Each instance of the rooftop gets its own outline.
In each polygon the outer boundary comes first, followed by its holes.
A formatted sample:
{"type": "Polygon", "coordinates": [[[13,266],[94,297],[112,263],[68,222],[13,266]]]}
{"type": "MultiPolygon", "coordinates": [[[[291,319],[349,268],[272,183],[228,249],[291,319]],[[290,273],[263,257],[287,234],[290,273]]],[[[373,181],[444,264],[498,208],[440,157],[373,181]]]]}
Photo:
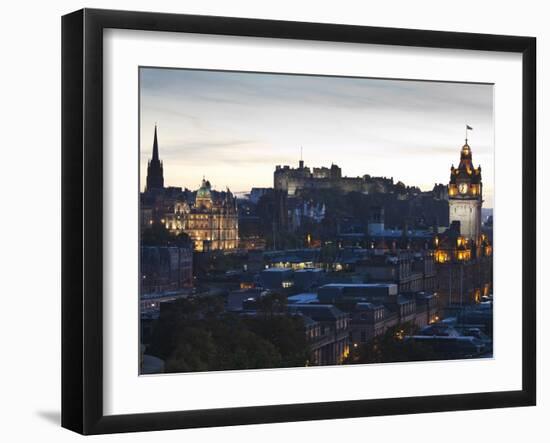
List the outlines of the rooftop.
{"type": "Polygon", "coordinates": [[[265,269],[261,272],[269,273],[267,272],[276,273],[285,273],[292,272],[292,270],[287,268],[267,268],[269,269],[265,269]]]}
{"type": "Polygon", "coordinates": [[[333,305],[327,304],[307,304],[309,303],[301,304],[290,304],[288,308],[292,311],[297,311],[312,318],[314,320],[336,320],[341,317],[348,315],[333,305]]]}
{"type": "Polygon", "coordinates": [[[348,288],[348,287],[353,288],[388,288],[397,286],[393,283],[328,283],[330,284],[323,285],[323,287],[348,288]]]}
{"type": "Polygon", "coordinates": [[[316,293],[302,293],[287,297],[288,303],[297,304],[303,304],[317,302],[318,298],[316,293]]]}
{"type": "Polygon", "coordinates": [[[370,310],[378,309],[379,308],[383,308],[384,306],[380,304],[378,304],[367,302],[360,302],[355,305],[355,309],[359,311],[370,310]]]}

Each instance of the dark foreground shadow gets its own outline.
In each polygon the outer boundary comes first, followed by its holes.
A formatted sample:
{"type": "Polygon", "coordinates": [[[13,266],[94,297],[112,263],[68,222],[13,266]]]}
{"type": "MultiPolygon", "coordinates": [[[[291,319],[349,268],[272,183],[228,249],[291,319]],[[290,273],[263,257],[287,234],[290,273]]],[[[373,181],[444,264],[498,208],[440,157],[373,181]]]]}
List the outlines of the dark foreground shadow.
{"type": "Polygon", "coordinates": [[[61,423],[61,415],[60,411],[56,411],[50,410],[52,411],[36,411],[36,415],[46,421],[52,424],[59,426],[61,423]]]}

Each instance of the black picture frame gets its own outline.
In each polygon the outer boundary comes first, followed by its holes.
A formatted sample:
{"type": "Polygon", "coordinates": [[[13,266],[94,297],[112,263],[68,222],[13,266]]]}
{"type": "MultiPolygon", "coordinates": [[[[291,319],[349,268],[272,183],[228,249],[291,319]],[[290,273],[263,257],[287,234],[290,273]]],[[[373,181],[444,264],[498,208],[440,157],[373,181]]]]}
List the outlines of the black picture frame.
{"type": "Polygon", "coordinates": [[[207,16],[83,9],[64,16],[62,22],[62,426],[83,434],[95,434],[310,420],[524,406],[536,404],[536,111],[536,38],[525,37],[401,29],[207,16]],[[103,30],[109,28],[291,39],[510,52],[522,54],[523,77],[522,120],[523,269],[522,296],[522,390],[464,394],[263,406],[106,416],[103,412],[102,274],[103,260],[103,180],[103,88],[103,30]]]}

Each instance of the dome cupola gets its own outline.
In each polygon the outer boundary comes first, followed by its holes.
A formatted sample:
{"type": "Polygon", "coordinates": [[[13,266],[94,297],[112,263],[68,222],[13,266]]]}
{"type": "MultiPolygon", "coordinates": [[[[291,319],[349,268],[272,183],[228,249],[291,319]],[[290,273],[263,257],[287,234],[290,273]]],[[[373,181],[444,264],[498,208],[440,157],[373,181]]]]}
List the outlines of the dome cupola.
{"type": "Polygon", "coordinates": [[[201,182],[201,187],[197,190],[195,202],[196,207],[205,207],[209,208],[212,204],[212,200],[211,187],[210,182],[203,177],[202,184],[201,182]]]}

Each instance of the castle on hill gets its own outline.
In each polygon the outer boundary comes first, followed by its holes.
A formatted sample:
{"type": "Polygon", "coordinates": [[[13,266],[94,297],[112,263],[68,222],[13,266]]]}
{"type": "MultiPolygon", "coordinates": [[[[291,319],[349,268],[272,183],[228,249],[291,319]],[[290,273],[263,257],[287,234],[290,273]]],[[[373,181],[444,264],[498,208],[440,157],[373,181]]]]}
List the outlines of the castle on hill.
{"type": "Polygon", "coordinates": [[[293,168],[287,165],[277,165],[274,174],[274,189],[278,191],[285,191],[290,198],[296,195],[302,190],[320,190],[327,189],[338,190],[344,192],[358,192],[366,194],[377,193],[388,193],[396,188],[400,188],[405,191],[410,191],[420,193],[420,189],[416,188],[408,188],[400,182],[394,183],[393,178],[381,177],[373,177],[369,175],[364,175],[361,177],[350,177],[342,176],[342,170],[338,165],[332,164],[330,168],[326,167],[312,168],[304,165],[304,161],[300,159],[298,168],[293,168]]]}

